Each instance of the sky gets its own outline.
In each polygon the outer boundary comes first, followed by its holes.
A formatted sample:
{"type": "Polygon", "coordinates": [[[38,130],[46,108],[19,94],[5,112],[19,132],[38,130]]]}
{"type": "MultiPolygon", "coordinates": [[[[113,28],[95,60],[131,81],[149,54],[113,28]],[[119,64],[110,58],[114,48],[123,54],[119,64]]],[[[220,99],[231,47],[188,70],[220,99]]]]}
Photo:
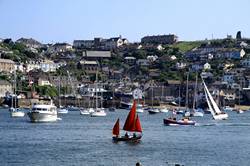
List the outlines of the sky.
{"type": "Polygon", "coordinates": [[[175,34],[179,37],[179,40],[184,41],[223,38],[228,34],[235,37],[237,31],[241,31],[243,37],[250,37],[250,23],[249,19],[250,13],[250,0],[0,0],[0,38],[10,38],[16,40],[22,37],[29,38],[33,38],[43,43],[67,42],[71,43],[77,39],[87,39],[91,40],[95,37],[101,37],[105,38],[116,37],[120,35],[132,42],[137,42],[144,36],[150,35],[175,34]]]}

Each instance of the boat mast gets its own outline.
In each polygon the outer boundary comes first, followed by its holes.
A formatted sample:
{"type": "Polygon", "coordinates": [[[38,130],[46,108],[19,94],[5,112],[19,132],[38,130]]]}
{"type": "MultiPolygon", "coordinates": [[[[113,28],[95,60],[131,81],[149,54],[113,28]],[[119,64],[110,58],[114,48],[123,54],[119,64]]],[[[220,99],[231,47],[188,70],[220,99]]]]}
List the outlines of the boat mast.
{"type": "Polygon", "coordinates": [[[181,96],[180,85],[179,86],[179,96],[178,107],[178,111],[180,108],[181,96]]]}
{"type": "Polygon", "coordinates": [[[14,98],[15,96],[14,101],[14,107],[15,109],[17,105],[16,101],[17,99],[16,92],[16,87],[17,89],[16,82],[17,77],[16,74],[16,69],[14,72],[14,98]]]}
{"type": "Polygon", "coordinates": [[[194,92],[193,105],[193,111],[194,111],[196,104],[196,100],[197,90],[198,76],[197,71],[196,74],[196,79],[194,92]]]}
{"type": "Polygon", "coordinates": [[[60,93],[61,95],[61,77],[59,75],[59,83],[58,90],[59,96],[58,94],[59,104],[59,108],[61,105],[61,98],[60,93]]]}
{"type": "Polygon", "coordinates": [[[188,88],[189,76],[189,72],[188,70],[187,77],[186,90],[186,101],[185,106],[187,110],[188,108],[188,88]]]}
{"type": "Polygon", "coordinates": [[[151,98],[151,106],[153,109],[153,87],[152,85],[152,89],[151,93],[152,91],[151,98]]]}
{"type": "Polygon", "coordinates": [[[98,70],[96,73],[96,81],[95,79],[96,83],[95,86],[95,90],[96,104],[96,110],[98,107],[98,102],[97,95],[98,97],[97,92],[97,86],[98,80],[97,82],[98,77],[97,74],[98,70]]]}

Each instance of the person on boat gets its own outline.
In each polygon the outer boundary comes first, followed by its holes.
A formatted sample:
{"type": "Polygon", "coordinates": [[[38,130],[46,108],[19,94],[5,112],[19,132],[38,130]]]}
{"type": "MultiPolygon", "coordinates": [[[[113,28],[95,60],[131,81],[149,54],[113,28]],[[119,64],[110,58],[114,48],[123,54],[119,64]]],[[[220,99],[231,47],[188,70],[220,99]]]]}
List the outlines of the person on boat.
{"type": "Polygon", "coordinates": [[[129,137],[129,136],[127,132],[125,134],[126,139],[127,138],[129,137]]]}
{"type": "Polygon", "coordinates": [[[136,138],[136,133],[133,133],[133,138],[136,138]]]}

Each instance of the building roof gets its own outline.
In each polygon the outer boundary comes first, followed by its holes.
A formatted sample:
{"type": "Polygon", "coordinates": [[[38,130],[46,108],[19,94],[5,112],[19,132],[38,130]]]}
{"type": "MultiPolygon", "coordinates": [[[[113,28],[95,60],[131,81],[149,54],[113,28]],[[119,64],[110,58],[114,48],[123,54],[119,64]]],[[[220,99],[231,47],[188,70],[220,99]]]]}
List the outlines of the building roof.
{"type": "Polygon", "coordinates": [[[82,60],[81,59],[80,64],[85,65],[97,65],[98,64],[97,61],[90,61],[82,60]]]}
{"type": "Polygon", "coordinates": [[[0,85],[11,85],[8,81],[4,80],[0,80],[0,85]]]}
{"type": "Polygon", "coordinates": [[[15,62],[9,59],[0,59],[0,63],[10,63],[15,64],[15,62]]]}
{"type": "Polygon", "coordinates": [[[97,57],[102,58],[110,58],[111,56],[111,52],[109,51],[85,51],[85,52],[84,56],[89,57],[94,57],[99,58],[97,57]]]}

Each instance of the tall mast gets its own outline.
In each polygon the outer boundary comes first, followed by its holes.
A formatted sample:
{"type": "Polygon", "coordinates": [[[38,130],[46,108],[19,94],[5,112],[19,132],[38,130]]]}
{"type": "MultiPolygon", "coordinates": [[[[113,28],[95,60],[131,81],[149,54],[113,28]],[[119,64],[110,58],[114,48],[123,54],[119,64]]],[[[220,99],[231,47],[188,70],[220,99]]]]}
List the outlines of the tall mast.
{"type": "Polygon", "coordinates": [[[14,107],[15,109],[17,105],[16,100],[17,99],[16,92],[16,87],[17,89],[16,82],[16,78],[17,80],[16,73],[16,69],[14,72],[14,98],[15,96],[14,101],[14,107]]]}
{"type": "Polygon", "coordinates": [[[188,107],[188,88],[189,76],[189,72],[188,70],[187,77],[186,90],[186,104],[185,105],[187,109],[188,107]]]}
{"type": "Polygon", "coordinates": [[[57,93],[59,93],[58,97],[59,101],[59,108],[61,105],[61,96],[60,98],[61,90],[61,77],[59,75],[59,83],[58,90],[59,92],[57,93]]]}
{"type": "Polygon", "coordinates": [[[98,108],[98,104],[97,101],[98,103],[97,95],[98,97],[97,92],[97,86],[98,80],[97,82],[98,77],[97,74],[98,70],[96,73],[96,78],[95,82],[96,82],[95,88],[95,92],[96,102],[96,109],[98,108]]]}
{"type": "Polygon", "coordinates": [[[198,79],[198,75],[196,72],[196,79],[194,92],[193,105],[193,111],[195,108],[196,102],[197,88],[198,79]]]}

